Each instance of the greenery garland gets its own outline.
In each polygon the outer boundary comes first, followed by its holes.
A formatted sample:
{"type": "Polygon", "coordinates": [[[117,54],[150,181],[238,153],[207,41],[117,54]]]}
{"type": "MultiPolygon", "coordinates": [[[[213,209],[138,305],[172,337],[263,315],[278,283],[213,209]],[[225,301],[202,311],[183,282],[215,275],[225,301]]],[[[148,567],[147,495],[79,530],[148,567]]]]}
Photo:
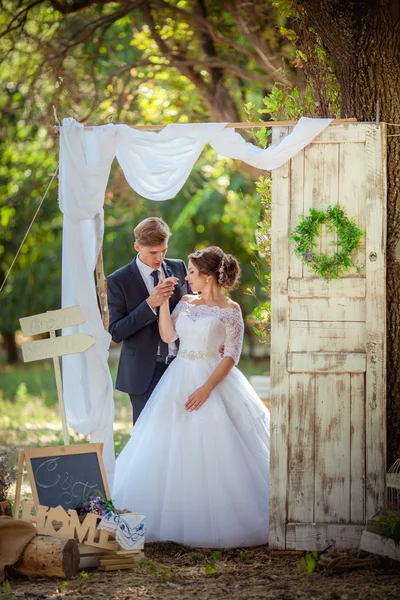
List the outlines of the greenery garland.
{"type": "Polygon", "coordinates": [[[311,208],[309,216],[302,216],[301,220],[288,239],[294,246],[294,251],[297,257],[309,268],[328,281],[337,278],[353,266],[352,255],[361,245],[361,239],[365,234],[357,225],[354,218],[348,218],[340,205],[336,204],[325,212],[311,208]],[[328,232],[337,232],[337,240],[330,243],[331,246],[335,246],[339,249],[330,257],[325,253],[317,253],[312,250],[318,246],[316,239],[320,232],[320,228],[325,223],[328,232]]]}

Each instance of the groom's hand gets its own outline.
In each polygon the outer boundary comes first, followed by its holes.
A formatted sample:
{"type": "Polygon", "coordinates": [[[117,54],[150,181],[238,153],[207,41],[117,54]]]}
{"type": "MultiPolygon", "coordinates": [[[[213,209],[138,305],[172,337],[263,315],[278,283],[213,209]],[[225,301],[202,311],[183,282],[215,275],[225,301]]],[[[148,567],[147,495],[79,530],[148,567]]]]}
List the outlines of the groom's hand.
{"type": "Polygon", "coordinates": [[[158,285],[153,288],[150,295],[147,299],[149,306],[153,309],[160,307],[162,304],[172,296],[177,279],[172,277],[165,280],[160,279],[158,285]]]}

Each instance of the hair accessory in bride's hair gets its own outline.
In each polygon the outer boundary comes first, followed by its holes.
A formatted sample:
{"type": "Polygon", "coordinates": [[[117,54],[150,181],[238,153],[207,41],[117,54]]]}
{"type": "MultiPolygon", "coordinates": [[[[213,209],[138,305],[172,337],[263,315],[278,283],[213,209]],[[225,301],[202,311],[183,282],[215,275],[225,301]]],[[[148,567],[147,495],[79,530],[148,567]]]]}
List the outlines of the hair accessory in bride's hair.
{"type": "Polygon", "coordinates": [[[224,255],[221,261],[218,271],[219,272],[218,279],[218,283],[221,284],[224,276],[225,260],[225,255],[224,255]]]}

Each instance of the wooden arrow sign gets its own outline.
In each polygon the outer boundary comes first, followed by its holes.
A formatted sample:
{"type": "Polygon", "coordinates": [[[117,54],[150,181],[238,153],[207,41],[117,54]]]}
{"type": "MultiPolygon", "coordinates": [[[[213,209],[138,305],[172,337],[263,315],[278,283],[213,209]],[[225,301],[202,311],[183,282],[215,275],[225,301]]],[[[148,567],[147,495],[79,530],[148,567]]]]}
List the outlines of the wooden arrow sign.
{"type": "Polygon", "coordinates": [[[74,306],[61,309],[19,319],[24,337],[28,337],[48,332],[51,336],[46,339],[29,341],[21,344],[21,348],[24,362],[53,358],[58,398],[59,399],[64,442],[65,446],[69,444],[69,439],[62,388],[62,381],[59,356],[84,352],[95,343],[95,339],[89,335],[80,333],[57,337],[55,332],[57,330],[84,323],[83,315],[79,306],[74,306]]]}
{"type": "Polygon", "coordinates": [[[28,362],[71,354],[83,352],[92,346],[95,342],[94,338],[86,334],[73,334],[68,336],[54,337],[48,339],[31,341],[23,343],[21,347],[24,362],[28,362]]]}
{"type": "Polygon", "coordinates": [[[79,305],[66,308],[27,317],[19,319],[23,335],[28,337],[51,331],[52,330],[56,330],[84,323],[84,319],[79,305]]]}

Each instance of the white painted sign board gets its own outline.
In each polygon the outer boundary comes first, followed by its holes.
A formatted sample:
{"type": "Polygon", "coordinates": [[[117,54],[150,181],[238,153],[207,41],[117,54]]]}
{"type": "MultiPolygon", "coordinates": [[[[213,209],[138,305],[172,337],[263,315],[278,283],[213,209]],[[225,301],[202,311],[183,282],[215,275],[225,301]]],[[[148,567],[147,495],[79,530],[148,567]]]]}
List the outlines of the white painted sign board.
{"type": "Polygon", "coordinates": [[[52,330],[57,330],[84,323],[84,319],[79,305],[66,308],[48,312],[23,318],[20,319],[20,323],[22,332],[25,337],[28,337],[51,331],[52,330]]]}
{"type": "Polygon", "coordinates": [[[41,340],[37,340],[26,342],[21,346],[24,362],[28,362],[71,354],[83,352],[93,345],[95,341],[91,336],[81,333],[57,337],[41,340]]]}
{"type": "Polygon", "coordinates": [[[55,331],[84,323],[84,318],[78,305],[19,319],[24,337],[28,337],[49,332],[50,338],[39,340],[34,340],[23,343],[21,347],[24,362],[53,358],[58,396],[60,407],[64,441],[65,446],[69,444],[69,438],[62,389],[61,371],[59,361],[59,356],[84,352],[96,343],[92,336],[80,333],[57,337],[55,331]]]}

